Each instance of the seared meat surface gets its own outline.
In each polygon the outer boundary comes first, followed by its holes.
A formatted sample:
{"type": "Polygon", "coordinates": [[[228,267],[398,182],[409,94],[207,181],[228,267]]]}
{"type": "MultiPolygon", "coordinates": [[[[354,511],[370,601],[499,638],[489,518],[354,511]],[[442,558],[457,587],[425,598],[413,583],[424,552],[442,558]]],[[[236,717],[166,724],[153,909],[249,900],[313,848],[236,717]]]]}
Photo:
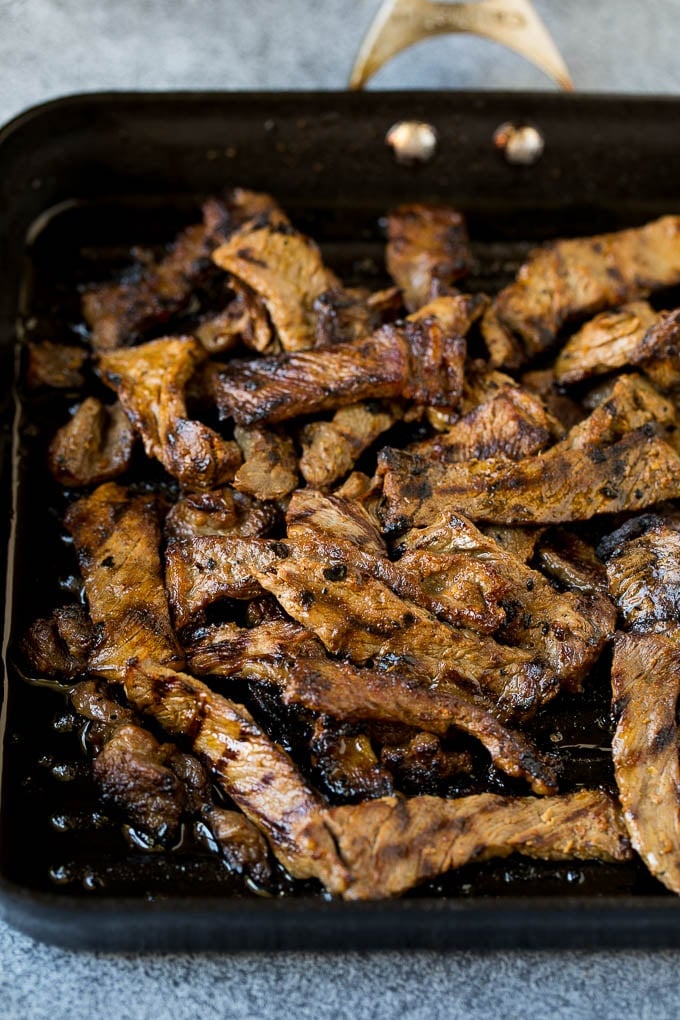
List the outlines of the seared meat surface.
{"type": "Polygon", "coordinates": [[[204,284],[211,271],[210,256],[214,249],[242,224],[254,218],[281,215],[276,204],[270,196],[235,188],[224,200],[209,199],[204,205],[202,222],[181,232],[165,256],[158,261],[140,265],[121,283],[97,285],[84,293],[82,302],[84,318],[91,329],[92,345],[96,351],[105,351],[135,343],[152,329],[159,327],[188,304],[197,288],[204,284]]]}
{"type": "Polygon", "coordinates": [[[135,433],[125,412],[119,402],[107,407],[95,397],[88,397],[76,410],[72,418],[57,431],[50,444],[48,455],[49,467],[53,477],[63,485],[79,487],[98,483],[118,477],[129,469],[135,438],[135,433]]]}
{"type": "Polygon", "coordinates": [[[420,204],[401,206],[391,211],[388,218],[386,257],[387,269],[397,285],[401,288],[407,309],[412,312],[439,296],[450,292],[453,284],[470,272],[472,261],[465,222],[461,214],[451,208],[420,204]]]}
{"type": "Polygon", "coordinates": [[[157,496],[151,495],[131,496],[127,490],[113,483],[107,483],[69,507],[65,523],[72,536],[84,582],[90,617],[98,634],[89,661],[89,671],[114,681],[123,681],[129,662],[141,658],[182,667],[183,657],[171,625],[167,595],[164,587],[159,549],[161,537],[157,496]]]}
{"type": "Polygon", "coordinates": [[[302,351],[256,361],[234,361],[224,368],[215,368],[210,379],[214,396],[222,417],[231,417],[239,425],[280,422],[304,414],[333,409],[367,399],[402,397],[420,403],[455,407],[461,394],[465,348],[464,336],[483,308],[484,300],[470,295],[447,299],[441,298],[406,320],[402,326],[384,326],[368,338],[313,351],[302,351]]]}
{"type": "Polygon", "coordinates": [[[343,896],[347,899],[371,899],[395,896],[424,881],[475,860],[519,854],[552,860],[581,859],[627,860],[631,853],[618,806],[609,795],[593,790],[582,790],[577,793],[549,798],[510,798],[484,794],[450,800],[424,796],[408,799],[393,797],[327,809],[325,816],[351,877],[343,896]]]}
{"type": "Polygon", "coordinates": [[[593,237],[552,242],[537,250],[520,270],[514,283],[498,293],[481,326],[495,364],[513,368],[549,348],[553,344],[561,326],[575,316],[583,316],[645,296],[647,292],[680,283],[680,218],[667,216],[641,227],[593,237]]]}
{"type": "Polygon", "coordinates": [[[188,488],[212,488],[232,479],[241,462],[241,453],[236,443],[225,439],[201,422],[188,418],[185,393],[187,384],[205,356],[205,351],[195,339],[187,337],[159,339],[130,350],[113,351],[100,357],[99,365],[103,380],[117,392],[120,402],[143,441],[147,455],[158,459],[166,470],[188,488]]]}
{"type": "MultiPolygon", "coordinates": [[[[71,697],[62,732],[79,731],[109,824],[165,853],[218,852],[230,870],[275,895],[292,890],[356,899],[392,897],[456,868],[516,853],[543,860],[625,861],[635,848],[652,874],[680,894],[680,770],[677,706],[680,689],[680,317],[672,291],[652,300],[651,291],[680,283],[680,220],[673,216],[615,234],[551,242],[532,254],[511,285],[485,296],[525,246],[481,240],[472,259],[463,217],[453,209],[427,204],[400,206],[389,215],[386,264],[396,286],[386,287],[368,233],[356,258],[327,231],[329,268],[315,242],[297,229],[269,196],[237,190],[204,204],[202,222],[183,231],[159,258],[135,248],[136,263],[116,281],[83,288],[84,324],[38,314],[25,325],[32,336],[77,337],[78,347],[44,341],[27,343],[25,400],[34,418],[21,418],[22,455],[50,467],[45,490],[55,496],[36,542],[47,564],[54,539],[55,586],[83,603],[56,608],[43,591],[27,592],[42,614],[17,641],[17,667],[30,681],[61,684],[71,697]],[[616,728],[610,764],[607,752],[609,682],[616,728]],[[455,290],[468,274],[470,294],[455,290]],[[602,771],[585,771],[596,756],[602,771]]],[[[30,481],[30,499],[40,504],[43,490],[30,481]]]]}

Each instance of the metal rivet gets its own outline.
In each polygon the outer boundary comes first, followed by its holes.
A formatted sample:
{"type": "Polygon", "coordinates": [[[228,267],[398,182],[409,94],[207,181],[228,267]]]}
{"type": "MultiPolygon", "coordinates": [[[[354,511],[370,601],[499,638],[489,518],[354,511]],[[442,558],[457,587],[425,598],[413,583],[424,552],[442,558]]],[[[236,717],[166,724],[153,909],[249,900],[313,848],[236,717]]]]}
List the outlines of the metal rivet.
{"type": "Polygon", "coordinates": [[[529,166],[535,164],[542,156],[545,146],[545,141],[540,131],[534,125],[506,122],[498,127],[494,133],[493,140],[494,145],[502,152],[507,162],[512,164],[529,166]]]}
{"type": "Polygon", "coordinates": [[[437,146],[437,133],[434,127],[427,122],[413,121],[400,121],[393,125],[386,134],[385,141],[392,148],[396,161],[405,165],[421,162],[427,162],[434,156],[437,146]]]}

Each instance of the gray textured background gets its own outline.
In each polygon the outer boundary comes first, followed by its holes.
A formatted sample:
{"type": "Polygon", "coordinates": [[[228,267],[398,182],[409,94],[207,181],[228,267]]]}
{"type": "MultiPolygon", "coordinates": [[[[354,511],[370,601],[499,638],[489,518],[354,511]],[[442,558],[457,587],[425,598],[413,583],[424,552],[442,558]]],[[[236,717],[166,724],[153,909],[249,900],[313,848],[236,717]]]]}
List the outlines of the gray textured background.
{"type": "MultiPolygon", "coordinates": [[[[680,1014],[680,970],[676,953],[496,953],[316,955],[123,957],[74,955],[36,944],[0,924],[0,1019],[84,1020],[99,1015],[134,1020],[146,1018],[303,1018],[369,1017],[373,1020],[431,1018],[557,1018],[561,1020],[675,1018],[680,1014]]],[[[359,40],[378,5],[376,0],[339,0],[315,4],[306,0],[173,0],[0,0],[0,123],[37,101],[71,92],[117,88],[336,88],[344,86],[359,40]]],[[[679,93],[680,1],[582,0],[539,2],[538,6],[557,39],[580,90],[679,93]]],[[[493,44],[461,37],[427,42],[399,58],[375,78],[375,87],[550,87],[541,73],[493,44]]]]}

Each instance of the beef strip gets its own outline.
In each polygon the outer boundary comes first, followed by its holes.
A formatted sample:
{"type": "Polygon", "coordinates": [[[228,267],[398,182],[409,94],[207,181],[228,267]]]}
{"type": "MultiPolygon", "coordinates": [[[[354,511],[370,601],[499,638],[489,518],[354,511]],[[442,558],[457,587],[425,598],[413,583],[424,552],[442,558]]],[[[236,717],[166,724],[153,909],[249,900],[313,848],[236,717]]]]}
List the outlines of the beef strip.
{"type": "Polygon", "coordinates": [[[76,604],[55,609],[49,617],[35,620],[21,640],[20,649],[35,676],[70,680],[86,672],[89,656],[96,636],[86,609],[82,605],[76,604]]]}
{"type": "Polygon", "coordinates": [[[408,447],[411,453],[441,465],[469,460],[499,458],[518,460],[539,452],[564,435],[564,431],[558,422],[547,412],[540,399],[524,390],[509,379],[506,384],[496,389],[491,396],[442,433],[408,447]]]}
{"type": "Polygon", "coordinates": [[[132,496],[116,483],[107,483],[69,507],[64,521],[73,538],[84,582],[91,620],[98,636],[89,661],[89,670],[110,680],[122,681],[129,660],[143,658],[182,667],[183,658],[171,626],[167,597],[164,589],[159,551],[160,533],[157,498],[151,494],[132,496]]]}
{"type": "Polygon", "coordinates": [[[313,302],[313,310],[315,321],[315,347],[320,348],[332,346],[338,343],[347,343],[367,336],[384,323],[395,319],[401,307],[401,296],[398,288],[389,288],[372,294],[362,288],[345,288],[338,286],[320,294],[313,302]]]}
{"type": "Polygon", "coordinates": [[[196,614],[210,605],[224,598],[247,599],[256,597],[262,593],[262,587],[253,570],[255,562],[264,568],[275,559],[282,543],[259,542],[239,536],[200,535],[188,540],[170,540],[166,552],[166,582],[168,595],[176,626],[182,628],[189,624],[196,614]]]}
{"type": "Polygon", "coordinates": [[[401,416],[401,409],[398,404],[369,401],[340,408],[329,421],[316,421],[305,425],[300,434],[302,453],[299,466],[301,473],[308,485],[320,489],[328,487],[348,473],[361,455],[379,436],[390,428],[401,416]]]}
{"type": "Polygon", "coordinates": [[[395,742],[384,742],[380,752],[380,760],[394,775],[400,788],[414,789],[420,792],[434,792],[443,783],[463,773],[468,774],[472,771],[473,763],[471,755],[465,751],[443,750],[440,737],[424,731],[419,731],[414,734],[395,742]]]}
{"type": "Polygon", "coordinates": [[[680,694],[680,645],[663,634],[617,634],[612,671],[613,712],[618,721],[612,744],[615,775],[624,816],[632,844],[648,866],[651,873],[673,891],[680,894],[680,775],[677,707],[680,694]]]}
{"type": "Polygon", "coordinates": [[[380,453],[378,472],[383,478],[383,498],[380,514],[388,530],[404,530],[412,521],[425,525],[452,508],[474,520],[500,524],[547,524],[589,519],[599,513],[641,509],[663,500],[680,496],[680,458],[674,447],[677,422],[673,405],[640,376],[623,376],[616,383],[609,397],[586,419],[570,431],[565,439],[540,455],[513,463],[498,459],[440,465],[424,461],[406,452],[387,448],[380,453]]]}
{"type": "MultiPolygon", "coordinates": [[[[478,565],[494,571],[507,588],[500,603],[504,616],[495,636],[505,644],[516,645],[533,653],[546,667],[550,675],[557,677],[562,688],[576,692],[601,654],[615,627],[615,610],[602,587],[587,595],[579,591],[558,593],[539,571],[533,570],[481,532],[462,516],[450,513],[428,527],[414,528],[405,535],[397,549],[403,554],[396,565],[414,566],[436,578],[448,570],[451,558],[466,556],[472,575],[478,565]]],[[[525,701],[527,692],[516,690],[510,685],[503,690],[503,700],[526,711],[534,707],[525,701]]],[[[531,692],[542,701],[547,700],[556,690],[539,686],[531,692]]]]}
{"type": "Polygon", "coordinates": [[[111,351],[100,357],[99,368],[103,379],[115,391],[130,420],[142,438],[147,455],[158,459],[166,470],[188,488],[212,488],[232,479],[241,461],[241,453],[235,442],[226,440],[204,424],[187,417],[185,389],[196,368],[208,356],[196,339],[188,337],[170,337],[152,341],[130,350],[111,351]]]}
{"type": "Polygon", "coordinates": [[[386,264],[388,271],[403,293],[405,305],[409,311],[414,311],[433,299],[450,291],[454,283],[466,275],[473,266],[465,222],[460,213],[448,207],[422,204],[401,205],[389,213],[387,228],[386,264]]]}
{"type": "Polygon", "coordinates": [[[346,886],[348,877],[322,816],[323,802],[306,783],[285,751],[267,737],[244,707],[223,697],[190,676],[149,662],[129,667],[125,681],[126,695],[133,706],[154,718],[169,734],[188,738],[192,749],[224,791],[240,808],[246,816],[267,838],[276,856],[295,878],[317,877],[330,892],[341,893],[346,886]]]}
{"type": "Polygon", "coordinates": [[[450,800],[426,796],[407,799],[388,797],[359,804],[330,808],[324,814],[351,877],[343,895],[346,899],[375,899],[395,896],[416,885],[465,864],[516,853],[535,858],[553,860],[594,859],[613,861],[629,860],[631,853],[618,806],[610,796],[597,790],[581,790],[575,793],[543,799],[527,797],[509,798],[487,793],[450,800]]]}
{"type": "Polygon", "coordinates": [[[523,563],[528,563],[533,557],[537,543],[543,533],[544,529],[539,527],[527,527],[484,524],[480,526],[481,532],[496,542],[500,547],[523,563]]]}
{"type": "Polygon", "coordinates": [[[261,427],[241,427],[237,426],[234,431],[234,437],[243,454],[244,462],[234,477],[234,489],[260,500],[275,500],[284,497],[295,489],[298,479],[297,460],[292,439],[274,430],[261,427]]]}
{"type": "Polygon", "coordinates": [[[157,328],[186,307],[195,291],[204,284],[213,271],[210,260],[211,252],[243,223],[255,217],[282,216],[273,199],[266,195],[235,188],[224,200],[210,199],[202,206],[203,218],[201,223],[187,228],[180,233],[166,255],[157,262],[137,266],[123,282],[98,285],[84,292],[82,301],[83,315],[91,330],[92,345],[98,352],[133,344],[150,331],[157,328]]]}
{"type": "Polygon", "coordinates": [[[481,562],[471,563],[466,553],[448,556],[444,563],[442,557],[432,566],[427,561],[427,553],[393,562],[387,556],[387,549],[373,521],[363,507],[335,495],[326,496],[309,490],[300,490],[293,494],[287,514],[288,534],[293,538],[310,532],[330,558],[353,563],[387,585],[401,597],[410,600],[450,623],[469,627],[481,633],[494,631],[506,618],[500,602],[509,594],[509,587],[494,569],[481,562]]]}
{"type": "Polygon", "coordinates": [[[80,404],[68,422],[58,430],[50,443],[48,454],[48,466],[53,477],[63,485],[77,487],[100,483],[117,477],[129,470],[136,435],[124,410],[118,402],[109,407],[94,397],[88,397],[80,404]]]}
{"type": "Polygon", "coordinates": [[[178,840],[182,819],[198,814],[210,830],[216,847],[234,870],[251,875],[256,882],[265,883],[270,875],[268,846],[259,831],[238,812],[218,807],[214,804],[209,781],[199,761],[170,743],[161,743],[140,725],[140,720],[131,710],[117,703],[101,683],[86,681],[74,688],[71,699],[76,710],[91,722],[86,740],[94,749],[93,774],[105,803],[123,816],[128,823],[154,840],[171,846],[178,840]]]}
{"type": "Polygon", "coordinates": [[[635,530],[625,527],[612,535],[603,543],[609,589],[627,628],[637,632],[663,631],[680,626],[680,532],[677,526],[657,516],[650,515],[635,521],[635,530]]]}
{"type": "Polygon", "coordinates": [[[275,504],[263,504],[249,496],[235,491],[228,487],[197,493],[188,493],[179,498],[170,510],[165,520],[165,531],[168,538],[193,538],[203,535],[219,535],[236,534],[245,537],[265,537],[278,522],[279,512],[275,504]]]}
{"type": "Polygon", "coordinates": [[[381,671],[374,668],[361,668],[328,657],[321,643],[303,628],[289,620],[263,624],[251,630],[227,624],[199,633],[188,651],[191,669],[200,675],[230,677],[264,681],[279,686],[284,704],[301,704],[311,710],[351,723],[396,723],[444,736],[452,727],[461,729],[480,740],[499,769],[516,778],[525,778],[536,792],[549,793],[557,787],[554,764],[539,753],[526,736],[508,728],[494,714],[493,705],[482,697],[447,685],[432,688],[395,663],[381,671]]]}
{"type": "Polygon", "coordinates": [[[274,352],[276,344],[268,314],[262,300],[253,291],[240,281],[232,280],[229,288],[233,295],[230,301],[220,312],[204,317],[192,333],[210,354],[225,353],[241,343],[259,352],[274,352]]]}
{"type": "Polygon", "coordinates": [[[26,344],[28,353],[25,377],[27,385],[31,390],[46,387],[68,390],[80,389],[85,381],[83,370],[89,353],[81,347],[43,341],[26,344]]]}
{"type": "Polygon", "coordinates": [[[264,224],[247,224],[213,252],[212,257],[216,265],[243,282],[262,299],[281,344],[285,351],[301,351],[313,347],[315,342],[315,324],[314,303],[323,294],[340,286],[337,276],[324,265],[317,245],[285,222],[278,221],[264,224]]]}
{"type": "Polygon", "coordinates": [[[594,376],[605,374],[634,363],[632,359],[647,330],[659,319],[659,314],[645,301],[636,301],[612,311],[604,311],[587,323],[568,340],[557,357],[554,368],[556,381],[561,384],[572,384],[594,376]]]}
{"type": "Polygon", "coordinates": [[[596,554],[593,546],[565,528],[555,528],[544,534],[540,541],[537,556],[538,564],[543,572],[555,579],[562,586],[588,594],[595,594],[606,592],[608,588],[607,574],[602,562],[596,554]]]}
{"type": "Polygon", "coordinates": [[[646,296],[650,291],[680,283],[680,218],[667,216],[641,227],[593,237],[551,242],[534,252],[527,263],[521,267],[515,281],[498,294],[483,319],[482,330],[490,350],[493,364],[514,367],[544,351],[552,345],[562,325],[576,316],[591,315],[603,309],[646,296]]]}
{"type": "Polygon", "coordinates": [[[272,423],[369,399],[402,397],[426,404],[455,406],[461,392],[465,344],[463,337],[483,306],[484,299],[472,296],[439,299],[400,326],[384,326],[369,337],[355,342],[313,351],[301,351],[255,361],[235,361],[224,367],[213,366],[209,380],[221,417],[233,417],[238,424],[272,423]]]}
{"type": "Polygon", "coordinates": [[[631,359],[657,388],[676,397],[680,386],[680,309],[659,316],[658,321],[649,328],[639,344],[631,359]]]}
{"type": "Polygon", "coordinates": [[[349,802],[388,795],[393,792],[392,776],[378,760],[368,737],[358,727],[343,723],[338,723],[324,716],[315,721],[310,742],[311,761],[324,789],[334,796],[349,802]]]}

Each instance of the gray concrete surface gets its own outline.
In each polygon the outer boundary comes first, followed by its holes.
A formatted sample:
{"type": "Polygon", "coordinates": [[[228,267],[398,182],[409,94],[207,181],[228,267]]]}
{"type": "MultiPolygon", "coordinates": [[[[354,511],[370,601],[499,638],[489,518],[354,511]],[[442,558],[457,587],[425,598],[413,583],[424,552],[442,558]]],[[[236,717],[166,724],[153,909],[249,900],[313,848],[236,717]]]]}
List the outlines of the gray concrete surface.
{"type": "MultiPolygon", "coordinates": [[[[97,1016],[139,1020],[149,1017],[258,1020],[356,1017],[412,1019],[435,1018],[598,1020],[663,1020],[680,1015],[680,967],[675,953],[402,953],[325,956],[113,956],[72,954],[36,944],[0,923],[0,1019],[5,1020],[88,1020],[97,1016]]],[[[339,88],[345,84],[358,42],[377,7],[377,0],[336,0],[317,4],[302,0],[173,0],[0,0],[0,123],[37,101],[82,90],[144,88],[339,88]]],[[[537,3],[554,33],[580,90],[680,93],[679,31],[680,0],[658,0],[654,3],[602,0],[537,3]]],[[[379,74],[374,87],[551,87],[538,71],[492,44],[460,37],[424,43],[379,74]]]]}

